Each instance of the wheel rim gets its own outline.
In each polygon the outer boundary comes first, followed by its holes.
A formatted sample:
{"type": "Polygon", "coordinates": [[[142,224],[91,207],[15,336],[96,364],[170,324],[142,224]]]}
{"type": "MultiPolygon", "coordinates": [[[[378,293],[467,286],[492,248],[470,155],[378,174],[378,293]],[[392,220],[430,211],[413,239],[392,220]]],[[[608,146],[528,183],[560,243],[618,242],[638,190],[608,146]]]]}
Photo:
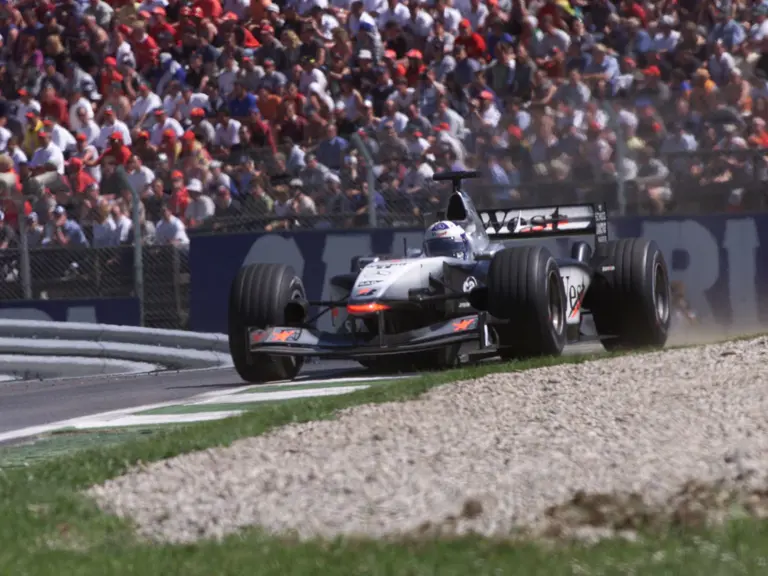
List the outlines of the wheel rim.
{"type": "Polygon", "coordinates": [[[669,304],[668,283],[665,270],[660,262],[656,261],[654,265],[653,282],[653,292],[654,304],[657,321],[661,324],[666,324],[669,316],[669,304]]]}
{"type": "Polygon", "coordinates": [[[562,282],[557,271],[553,270],[548,274],[548,285],[547,289],[548,295],[548,310],[552,327],[557,334],[562,332],[564,320],[563,315],[564,309],[563,300],[561,292],[561,288],[562,282]]]}

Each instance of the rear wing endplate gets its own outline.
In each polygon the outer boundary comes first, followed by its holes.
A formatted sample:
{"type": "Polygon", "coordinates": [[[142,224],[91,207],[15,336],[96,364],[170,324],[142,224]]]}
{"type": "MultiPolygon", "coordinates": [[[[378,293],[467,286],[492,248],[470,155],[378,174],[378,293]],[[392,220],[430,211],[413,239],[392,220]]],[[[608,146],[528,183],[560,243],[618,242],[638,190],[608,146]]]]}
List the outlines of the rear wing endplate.
{"type": "Polygon", "coordinates": [[[604,204],[578,204],[556,206],[482,210],[478,211],[485,230],[491,241],[544,237],[583,235],[594,235],[597,244],[603,244],[608,242],[607,223],[607,213],[604,204]]]}

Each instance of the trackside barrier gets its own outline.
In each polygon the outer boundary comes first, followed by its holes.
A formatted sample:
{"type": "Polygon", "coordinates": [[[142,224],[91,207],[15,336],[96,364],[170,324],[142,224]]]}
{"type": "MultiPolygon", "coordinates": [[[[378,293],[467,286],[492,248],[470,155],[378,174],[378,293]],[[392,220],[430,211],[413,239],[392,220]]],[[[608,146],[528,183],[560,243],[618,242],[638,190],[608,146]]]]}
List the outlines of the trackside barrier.
{"type": "Polygon", "coordinates": [[[170,368],[186,369],[231,366],[226,334],[198,334],[190,332],[71,322],[0,320],[0,353],[26,355],[97,357],[150,363],[170,368]]]}
{"type": "MultiPolygon", "coordinates": [[[[686,298],[703,322],[721,329],[763,328],[768,326],[768,214],[745,214],[685,217],[678,216],[616,218],[609,222],[609,238],[639,237],[655,241],[663,252],[669,267],[670,279],[684,287],[686,298]]],[[[353,256],[368,254],[403,255],[406,247],[419,247],[423,240],[423,229],[399,229],[373,230],[310,230],[285,233],[212,235],[193,237],[190,250],[191,284],[190,328],[198,332],[227,332],[227,302],[231,283],[241,266],[258,262],[287,263],[302,277],[309,298],[315,300],[330,299],[329,280],[334,275],[348,273],[353,256]]],[[[573,238],[550,238],[533,241],[546,245],[554,255],[568,256],[573,238]]],[[[331,330],[329,314],[318,321],[320,329],[331,330]]]]}

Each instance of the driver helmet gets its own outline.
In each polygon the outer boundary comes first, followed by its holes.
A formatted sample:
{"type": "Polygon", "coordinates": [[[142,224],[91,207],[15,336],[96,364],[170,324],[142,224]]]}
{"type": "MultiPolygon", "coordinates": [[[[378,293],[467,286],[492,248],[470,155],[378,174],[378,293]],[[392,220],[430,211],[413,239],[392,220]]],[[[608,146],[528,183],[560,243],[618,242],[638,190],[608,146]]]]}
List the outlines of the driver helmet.
{"type": "Polygon", "coordinates": [[[468,260],[470,256],[470,244],[466,233],[462,227],[451,221],[441,221],[430,226],[426,231],[423,249],[424,255],[429,257],[438,256],[452,257],[459,259],[468,260]]]}

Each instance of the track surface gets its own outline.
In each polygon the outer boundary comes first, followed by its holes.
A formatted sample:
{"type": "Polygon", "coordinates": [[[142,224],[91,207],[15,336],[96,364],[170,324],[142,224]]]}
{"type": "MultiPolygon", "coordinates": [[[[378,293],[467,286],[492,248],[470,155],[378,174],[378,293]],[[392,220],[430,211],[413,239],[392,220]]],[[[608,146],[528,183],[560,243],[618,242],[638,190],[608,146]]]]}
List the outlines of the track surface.
{"type": "MultiPolygon", "coordinates": [[[[181,400],[218,389],[240,387],[245,385],[232,368],[201,370],[118,376],[74,378],[58,380],[27,381],[0,383],[0,433],[86,416],[97,413],[177,400],[181,400]]],[[[323,361],[306,364],[298,380],[358,376],[365,378],[369,373],[353,361],[323,361]]],[[[596,352],[602,348],[597,344],[580,344],[568,348],[566,353],[575,354],[596,352]]]]}

